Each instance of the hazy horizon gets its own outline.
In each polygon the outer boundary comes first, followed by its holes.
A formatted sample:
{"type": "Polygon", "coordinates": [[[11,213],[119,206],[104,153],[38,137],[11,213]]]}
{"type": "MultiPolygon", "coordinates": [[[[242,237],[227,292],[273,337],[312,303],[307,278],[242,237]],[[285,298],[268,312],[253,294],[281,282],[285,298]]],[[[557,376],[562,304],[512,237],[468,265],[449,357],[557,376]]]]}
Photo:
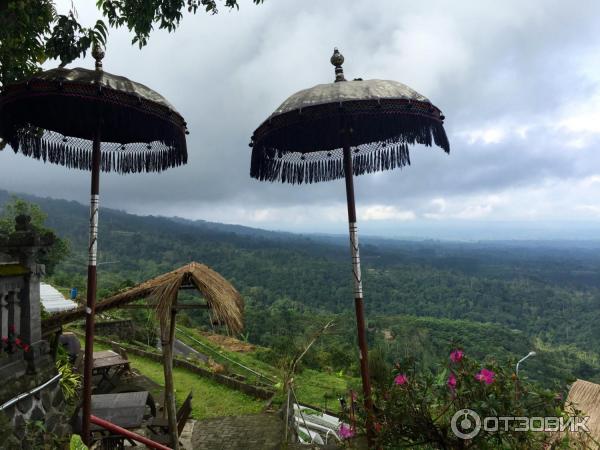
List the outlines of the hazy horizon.
{"type": "MultiPolygon", "coordinates": [[[[361,237],[413,240],[480,241],[521,240],[556,241],[600,241],[600,223],[579,221],[476,221],[472,220],[452,221],[426,221],[398,224],[382,222],[361,224],[359,211],[358,216],[361,237]]],[[[104,204],[102,208],[106,208],[140,216],[162,217],[175,220],[198,221],[253,228],[268,231],[320,235],[347,238],[347,226],[342,223],[325,227],[316,223],[311,227],[303,227],[285,226],[275,223],[258,226],[252,223],[229,222],[177,215],[167,215],[156,213],[142,214],[104,204]]],[[[0,189],[0,195],[3,191],[9,195],[35,197],[40,200],[43,209],[43,199],[66,201],[74,201],[87,209],[86,203],[74,200],[16,192],[0,189]]]]}

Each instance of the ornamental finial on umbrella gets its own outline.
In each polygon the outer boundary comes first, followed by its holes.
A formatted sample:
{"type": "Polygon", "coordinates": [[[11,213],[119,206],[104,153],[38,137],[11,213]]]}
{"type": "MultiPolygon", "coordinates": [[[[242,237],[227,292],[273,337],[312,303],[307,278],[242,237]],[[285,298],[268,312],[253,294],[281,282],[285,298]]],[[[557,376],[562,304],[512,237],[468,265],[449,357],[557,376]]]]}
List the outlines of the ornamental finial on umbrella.
{"type": "Polygon", "coordinates": [[[344,56],[339,52],[337,48],[334,48],[334,52],[330,60],[331,64],[335,66],[335,73],[336,77],[335,82],[346,81],[343,72],[342,64],[344,63],[344,56]]]}
{"type": "Polygon", "coordinates": [[[94,42],[92,50],[92,56],[94,57],[95,61],[95,68],[98,72],[103,70],[102,58],[103,59],[105,55],[105,52],[101,45],[96,42],[94,42]]]}

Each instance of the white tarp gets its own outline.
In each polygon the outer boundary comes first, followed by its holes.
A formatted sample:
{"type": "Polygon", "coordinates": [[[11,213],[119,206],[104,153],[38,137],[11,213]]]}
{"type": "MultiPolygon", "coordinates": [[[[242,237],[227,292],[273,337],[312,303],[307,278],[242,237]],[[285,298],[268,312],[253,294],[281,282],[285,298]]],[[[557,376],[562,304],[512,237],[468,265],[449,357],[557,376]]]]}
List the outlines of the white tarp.
{"type": "Polygon", "coordinates": [[[41,302],[47,312],[52,313],[73,309],[79,306],[74,302],[65,298],[59,291],[49,284],[44,283],[40,283],[40,294],[41,302]]]}

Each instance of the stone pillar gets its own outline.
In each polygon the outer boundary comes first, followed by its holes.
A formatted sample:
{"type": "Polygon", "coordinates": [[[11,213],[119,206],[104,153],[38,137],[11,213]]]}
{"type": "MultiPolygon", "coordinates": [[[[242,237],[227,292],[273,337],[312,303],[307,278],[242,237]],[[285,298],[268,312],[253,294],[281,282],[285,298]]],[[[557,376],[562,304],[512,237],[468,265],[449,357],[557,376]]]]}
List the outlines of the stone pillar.
{"type": "Polygon", "coordinates": [[[0,337],[8,336],[8,325],[9,321],[8,306],[7,298],[8,296],[6,292],[0,291],[0,337]]]}
{"type": "Polygon", "coordinates": [[[40,287],[40,277],[43,272],[43,265],[41,266],[36,264],[37,267],[32,267],[32,273],[24,279],[24,286],[21,292],[21,297],[24,301],[22,303],[22,315],[21,324],[22,322],[21,334],[22,338],[27,342],[33,345],[41,340],[41,310],[40,287]]]}
{"type": "Polygon", "coordinates": [[[0,266],[4,273],[0,278],[0,305],[3,336],[5,325],[7,333],[9,326],[14,324],[16,333],[26,343],[30,345],[30,350],[24,354],[24,358],[27,362],[27,370],[32,373],[48,364],[53,365],[47,342],[42,341],[41,328],[40,280],[45,272],[44,265],[38,263],[39,257],[53,245],[55,238],[52,233],[38,233],[31,224],[31,219],[27,216],[21,215],[16,218],[15,231],[9,235],[0,235],[0,266]]]}
{"type": "Polygon", "coordinates": [[[15,331],[15,335],[19,336],[21,333],[22,326],[21,319],[21,301],[18,295],[19,290],[15,289],[8,292],[7,300],[8,304],[8,320],[9,326],[14,324],[15,331]]]}

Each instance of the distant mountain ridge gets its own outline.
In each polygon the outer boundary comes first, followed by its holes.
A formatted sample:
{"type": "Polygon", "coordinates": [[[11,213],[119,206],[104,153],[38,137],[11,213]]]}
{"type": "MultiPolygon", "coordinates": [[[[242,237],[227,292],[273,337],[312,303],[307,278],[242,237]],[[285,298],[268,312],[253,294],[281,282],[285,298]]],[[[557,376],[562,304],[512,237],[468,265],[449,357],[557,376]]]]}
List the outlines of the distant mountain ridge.
{"type": "MultiPolygon", "coordinates": [[[[418,329],[425,338],[408,347],[433,354],[451,342],[469,340],[465,347],[478,351],[516,355],[538,342],[538,348],[560,349],[561,373],[572,367],[576,376],[598,377],[600,337],[597,326],[600,321],[600,253],[594,247],[534,242],[485,242],[405,241],[365,237],[361,245],[367,314],[375,343],[381,340],[378,329],[394,329],[408,340],[418,329]],[[577,362],[569,362],[569,355],[576,355],[577,362]],[[492,335],[485,335],[486,330],[495,330],[492,335]],[[523,338],[515,340],[517,330],[523,338]]],[[[245,298],[248,330],[254,342],[267,346],[280,345],[283,353],[292,339],[317,322],[317,318],[340,315],[347,338],[343,340],[351,352],[353,321],[352,285],[347,237],[304,235],[255,229],[250,227],[154,216],[139,216],[103,207],[100,214],[99,267],[100,298],[118,289],[172,270],[190,261],[199,261],[212,267],[232,282],[245,298]]],[[[19,195],[24,199],[38,203],[48,215],[47,225],[72,243],[72,255],[59,268],[52,280],[57,286],[85,288],[88,229],[88,207],[76,202],[19,195]]],[[[0,191],[0,206],[10,198],[9,192],[0,191]]],[[[538,364],[550,364],[558,358],[544,359],[540,356],[538,364]]]]}

